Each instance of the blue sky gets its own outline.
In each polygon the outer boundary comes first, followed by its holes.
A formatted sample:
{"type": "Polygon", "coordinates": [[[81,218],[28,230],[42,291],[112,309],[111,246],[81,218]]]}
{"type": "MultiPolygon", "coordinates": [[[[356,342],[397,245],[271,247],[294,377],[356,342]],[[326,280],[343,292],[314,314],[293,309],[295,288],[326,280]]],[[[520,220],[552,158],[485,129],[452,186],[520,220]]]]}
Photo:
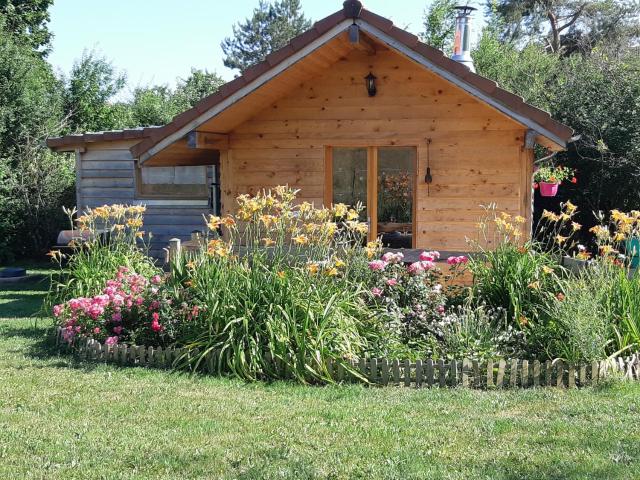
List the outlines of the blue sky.
{"type": "MultiPolygon", "coordinates": [[[[49,58],[54,67],[65,73],[69,72],[75,59],[79,57],[84,49],[95,50],[110,59],[119,70],[126,72],[130,89],[151,84],[175,84],[176,77],[185,77],[193,67],[215,71],[227,80],[233,79],[234,72],[224,67],[222,61],[221,41],[232,34],[232,24],[249,16],[259,0],[56,0],[51,10],[50,30],[54,33],[53,50],[49,58]]],[[[429,0],[365,0],[364,3],[369,10],[392,19],[396,25],[415,33],[422,30],[422,15],[429,0]]],[[[305,14],[316,21],[341,8],[343,0],[301,0],[305,14]]]]}

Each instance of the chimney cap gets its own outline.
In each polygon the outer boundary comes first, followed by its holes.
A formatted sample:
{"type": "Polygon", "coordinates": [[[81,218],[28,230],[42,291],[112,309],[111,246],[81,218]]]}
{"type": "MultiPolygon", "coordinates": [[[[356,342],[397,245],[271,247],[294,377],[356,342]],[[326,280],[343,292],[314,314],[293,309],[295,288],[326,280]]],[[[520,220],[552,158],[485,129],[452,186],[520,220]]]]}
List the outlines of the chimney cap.
{"type": "Polygon", "coordinates": [[[343,8],[346,15],[351,18],[355,19],[359,17],[363,6],[362,2],[355,0],[347,0],[343,2],[343,8]]]}
{"type": "Polygon", "coordinates": [[[459,5],[454,7],[454,9],[458,11],[460,16],[461,15],[468,15],[477,10],[477,8],[467,5],[459,5]]]}

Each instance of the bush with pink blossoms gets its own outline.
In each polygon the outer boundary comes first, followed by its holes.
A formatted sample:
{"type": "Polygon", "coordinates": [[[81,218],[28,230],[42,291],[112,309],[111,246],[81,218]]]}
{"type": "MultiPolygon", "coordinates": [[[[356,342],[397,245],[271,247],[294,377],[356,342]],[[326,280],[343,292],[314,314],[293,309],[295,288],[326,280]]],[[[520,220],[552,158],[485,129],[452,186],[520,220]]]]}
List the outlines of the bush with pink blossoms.
{"type": "MultiPolygon", "coordinates": [[[[448,308],[447,288],[442,286],[445,276],[436,263],[440,258],[439,251],[421,252],[418,261],[405,265],[403,253],[386,252],[379,260],[374,260],[369,263],[372,281],[370,301],[378,307],[380,314],[386,318],[389,328],[401,335],[409,346],[424,351],[431,344],[442,339],[442,327],[447,316],[448,308]]],[[[466,257],[454,257],[454,260],[447,260],[450,265],[466,264],[466,257]]]]}
{"type": "Polygon", "coordinates": [[[198,314],[198,310],[185,304],[176,305],[176,299],[165,286],[163,277],[156,274],[149,278],[131,271],[126,267],[120,267],[114,279],[108,280],[101,293],[92,297],[83,297],[73,298],[62,304],[54,305],[52,313],[57,322],[63,329],[63,338],[71,344],[77,337],[89,337],[110,345],[124,342],[145,345],[167,345],[173,343],[181,321],[188,320],[190,316],[198,314]]]}

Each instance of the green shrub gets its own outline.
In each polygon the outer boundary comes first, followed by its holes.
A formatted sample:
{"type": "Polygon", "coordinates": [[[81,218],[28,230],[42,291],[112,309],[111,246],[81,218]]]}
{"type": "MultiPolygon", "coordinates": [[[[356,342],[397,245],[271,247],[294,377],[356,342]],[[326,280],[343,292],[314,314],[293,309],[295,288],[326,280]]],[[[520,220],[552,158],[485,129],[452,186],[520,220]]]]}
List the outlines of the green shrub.
{"type": "Polygon", "coordinates": [[[561,278],[564,274],[563,269],[558,263],[554,254],[540,251],[537,244],[532,242],[524,243],[520,241],[523,235],[524,217],[513,217],[506,213],[496,213],[494,206],[489,206],[485,217],[479,224],[479,239],[469,243],[479,252],[472,256],[469,266],[474,278],[473,289],[473,297],[495,309],[500,308],[505,310],[508,321],[514,324],[524,326],[530,323],[539,321],[544,312],[548,299],[561,291],[561,278]]]}

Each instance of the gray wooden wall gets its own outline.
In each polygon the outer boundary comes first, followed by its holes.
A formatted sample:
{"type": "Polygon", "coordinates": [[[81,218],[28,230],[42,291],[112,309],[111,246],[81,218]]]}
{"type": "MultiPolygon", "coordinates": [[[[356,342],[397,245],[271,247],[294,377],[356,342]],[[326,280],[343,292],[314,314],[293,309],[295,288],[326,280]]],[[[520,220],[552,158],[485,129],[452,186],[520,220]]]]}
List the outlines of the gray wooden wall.
{"type": "Polygon", "coordinates": [[[206,227],[203,216],[212,213],[206,200],[136,199],[135,184],[134,159],[129,152],[132,142],[116,142],[89,144],[85,152],[80,153],[78,173],[77,204],[79,210],[87,207],[91,208],[107,204],[140,204],[148,206],[144,221],[144,231],[153,233],[151,254],[158,257],[162,256],[162,249],[167,246],[170,238],[189,239],[193,230],[205,231],[206,227]]]}

